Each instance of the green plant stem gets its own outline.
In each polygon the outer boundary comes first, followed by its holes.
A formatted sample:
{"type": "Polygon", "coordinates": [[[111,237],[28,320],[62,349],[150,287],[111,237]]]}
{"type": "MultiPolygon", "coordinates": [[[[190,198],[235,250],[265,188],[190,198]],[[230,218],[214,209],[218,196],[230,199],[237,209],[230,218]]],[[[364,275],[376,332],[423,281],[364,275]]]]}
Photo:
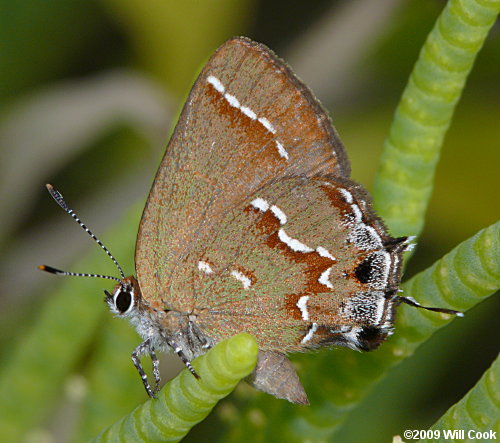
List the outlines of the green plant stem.
{"type": "Polygon", "coordinates": [[[424,44],[396,111],[384,148],[374,187],[374,201],[377,212],[385,221],[394,236],[417,235],[422,231],[427,206],[433,189],[435,171],[444,137],[449,126],[457,103],[475,59],[500,10],[500,0],[449,0],[424,44]]]}
{"type": "MultiPolygon", "coordinates": [[[[480,442],[485,440],[478,438],[476,432],[484,432],[491,431],[496,432],[497,439],[500,432],[500,359],[498,356],[490,368],[485,372],[477,384],[457,403],[450,408],[431,428],[431,430],[439,430],[442,437],[444,435],[443,431],[448,430],[464,430],[466,440],[468,436],[468,431],[474,431],[471,435],[476,437],[480,442]]],[[[425,439],[420,442],[426,442],[431,440],[425,439]]]]}
{"type": "Polygon", "coordinates": [[[157,400],[150,400],[109,428],[93,441],[98,442],[133,441],[151,442],[178,441],[182,439],[193,426],[203,420],[210,412],[219,400],[229,394],[241,379],[249,375],[257,363],[258,348],[254,338],[248,334],[242,333],[219,343],[206,354],[194,360],[193,366],[201,377],[198,381],[186,368],[178,376],[169,382],[160,392],[157,400]]]}

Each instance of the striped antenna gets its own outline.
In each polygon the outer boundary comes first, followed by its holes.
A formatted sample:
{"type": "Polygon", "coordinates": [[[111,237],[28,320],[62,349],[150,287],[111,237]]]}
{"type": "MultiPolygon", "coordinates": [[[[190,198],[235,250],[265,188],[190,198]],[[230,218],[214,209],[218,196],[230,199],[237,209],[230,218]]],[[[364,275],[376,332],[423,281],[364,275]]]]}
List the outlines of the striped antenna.
{"type": "MultiPolygon", "coordinates": [[[[119,271],[123,280],[125,277],[123,270],[114,257],[101,241],[98,239],[67,204],[60,192],[55,189],[51,184],[46,184],[46,187],[50,194],[59,206],[75,220],[94,240],[104,251],[114,263],[119,271]]],[[[115,280],[120,282],[123,281],[115,277],[97,274],[77,273],[62,271],[42,264],[39,269],[58,275],[89,277],[95,277],[115,280]]]]}
{"type": "Polygon", "coordinates": [[[114,280],[122,284],[122,281],[118,278],[113,276],[109,276],[100,274],[79,273],[64,271],[45,265],[39,265],[38,269],[57,275],[69,276],[84,277],[90,277],[107,279],[114,280]]]}

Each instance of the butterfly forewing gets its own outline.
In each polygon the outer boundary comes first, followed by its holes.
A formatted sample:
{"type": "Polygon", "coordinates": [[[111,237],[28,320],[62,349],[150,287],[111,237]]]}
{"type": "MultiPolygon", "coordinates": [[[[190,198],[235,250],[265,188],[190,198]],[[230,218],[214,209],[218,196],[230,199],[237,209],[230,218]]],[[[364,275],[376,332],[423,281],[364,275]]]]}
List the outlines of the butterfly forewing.
{"type": "Polygon", "coordinates": [[[199,254],[220,230],[220,224],[229,211],[241,205],[249,196],[268,184],[288,176],[310,177],[317,174],[349,175],[349,166],[342,146],[327,116],[310,92],[276,56],[266,47],[243,38],[236,38],[221,46],[205,66],[191,92],[157,174],[142,217],[136,250],[136,269],[142,293],[152,306],[189,312],[193,308],[194,289],[190,279],[197,268],[199,254]]]}

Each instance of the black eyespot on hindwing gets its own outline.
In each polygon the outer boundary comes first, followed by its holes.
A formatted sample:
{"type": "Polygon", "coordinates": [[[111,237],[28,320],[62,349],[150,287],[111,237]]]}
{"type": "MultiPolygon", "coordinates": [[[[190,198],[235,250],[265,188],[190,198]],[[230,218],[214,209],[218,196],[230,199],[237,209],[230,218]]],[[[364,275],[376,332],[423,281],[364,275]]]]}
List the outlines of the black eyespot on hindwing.
{"type": "Polygon", "coordinates": [[[357,266],[354,272],[355,275],[359,282],[364,283],[368,283],[371,279],[373,275],[372,262],[372,258],[368,257],[357,266]]]}

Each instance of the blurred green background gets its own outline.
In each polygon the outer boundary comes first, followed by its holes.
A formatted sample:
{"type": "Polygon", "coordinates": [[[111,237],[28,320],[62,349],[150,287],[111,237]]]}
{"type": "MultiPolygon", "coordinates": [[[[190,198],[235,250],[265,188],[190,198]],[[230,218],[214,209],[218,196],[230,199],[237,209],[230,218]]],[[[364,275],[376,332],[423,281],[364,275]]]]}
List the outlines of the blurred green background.
{"type": "MultiPolygon", "coordinates": [[[[35,269],[41,263],[78,272],[116,273],[112,264],[92,241],[53,203],[43,184],[54,183],[81,217],[117,257],[127,273],[133,273],[133,250],[140,213],[170,132],[193,81],[205,60],[223,41],[235,35],[245,35],[268,45],[291,65],[329,111],[350,155],[354,178],[370,188],[391,117],[421,46],[446,2],[438,0],[285,1],[229,0],[184,1],[162,0],[20,0],[0,1],[0,327],[0,369],[5,366],[55,292],[63,288],[89,305],[90,324],[69,367],[60,368],[60,382],[43,410],[34,411],[34,429],[27,432],[26,441],[69,441],[112,422],[85,426],[85,410],[91,403],[89,384],[99,378],[93,370],[94,361],[107,360],[106,370],[120,378],[127,373],[128,403],[122,405],[124,414],[146,398],[128,355],[140,338],[124,322],[112,321],[102,301],[102,281],[81,282],[76,279],[66,282],[35,269]],[[117,223],[121,227],[108,238],[106,234],[117,223]]],[[[478,58],[446,139],[424,231],[407,271],[407,277],[425,268],[458,243],[498,219],[499,155],[498,68],[500,64],[499,26],[494,27],[478,58]]],[[[336,441],[385,441],[406,429],[425,429],[469,390],[498,352],[496,328],[500,305],[493,297],[432,338],[417,354],[396,368],[348,418],[336,441]]],[[[230,398],[190,434],[186,441],[216,441],[232,405],[230,398]]],[[[53,358],[43,360],[41,372],[48,373],[59,364],[56,344],[53,358]]],[[[180,367],[176,359],[164,361],[165,378],[180,367]]],[[[61,311],[62,317],[72,300],[69,296],[61,311]]],[[[54,329],[63,323],[53,318],[54,329]]],[[[245,398],[246,387],[236,395],[245,398]]]]}

